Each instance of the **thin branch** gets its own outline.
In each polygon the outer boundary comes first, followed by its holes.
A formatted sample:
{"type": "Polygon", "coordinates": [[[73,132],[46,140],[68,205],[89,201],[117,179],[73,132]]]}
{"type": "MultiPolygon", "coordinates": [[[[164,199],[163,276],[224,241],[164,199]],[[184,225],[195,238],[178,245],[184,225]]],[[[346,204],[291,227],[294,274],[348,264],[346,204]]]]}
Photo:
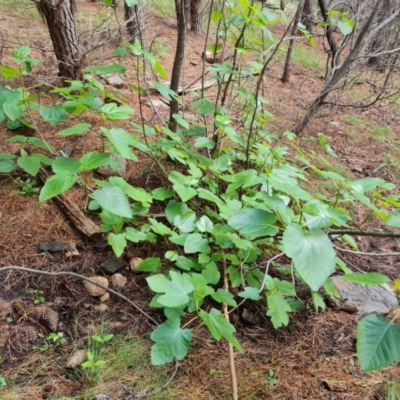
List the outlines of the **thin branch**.
{"type": "Polygon", "coordinates": [[[330,236],[334,235],[338,235],[365,236],[378,237],[389,237],[400,238],[400,233],[386,232],[361,231],[355,230],[332,230],[326,233],[330,236]]]}
{"type": "Polygon", "coordinates": [[[259,293],[261,293],[265,285],[266,279],[271,262],[284,255],[286,254],[282,252],[274,256],[267,261],[266,266],[265,272],[264,274],[264,278],[262,284],[260,288],[259,293]]]}
{"type": "Polygon", "coordinates": [[[396,252],[380,253],[363,252],[350,250],[337,247],[338,246],[333,246],[335,249],[340,251],[350,253],[359,255],[372,256],[384,256],[382,257],[389,256],[400,256],[400,252],[396,252]]]}
{"type": "MultiPolygon", "coordinates": [[[[234,354],[233,345],[228,341],[229,362],[231,382],[232,394],[232,400],[238,400],[238,389],[236,373],[235,367],[234,354]]],[[[227,274],[226,261],[224,258],[223,260],[224,285],[224,290],[229,291],[229,283],[227,274]]],[[[223,306],[224,315],[229,324],[229,318],[228,307],[226,303],[224,303],[223,306]]]]}
{"type": "Polygon", "coordinates": [[[51,272],[43,271],[17,266],[5,266],[0,268],[0,273],[7,270],[10,270],[26,272],[42,275],[53,276],[71,276],[79,279],[84,280],[105,290],[110,293],[115,295],[121,298],[127,302],[135,308],[139,312],[155,325],[158,327],[159,323],[144,311],[131,300],[126,297],[120,293],[101,284],[89,278],[79,274],[71,272],[64,272],[66,271],[58,272],[51,272]]]}

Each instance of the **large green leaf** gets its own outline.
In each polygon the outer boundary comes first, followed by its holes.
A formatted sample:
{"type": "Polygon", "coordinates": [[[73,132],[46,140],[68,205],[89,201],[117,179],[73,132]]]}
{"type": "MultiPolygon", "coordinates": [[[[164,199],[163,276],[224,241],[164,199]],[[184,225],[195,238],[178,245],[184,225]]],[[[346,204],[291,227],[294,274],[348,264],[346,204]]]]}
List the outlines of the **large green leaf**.
{"type": "Polygon", "coordinates": [[[134,112],[134,110],[129,107],[125,106],[118,106],[117,104],[113,103],[107,103],[107,104],[102,105],[101,110],[105,117],[111,120],[121,120],[130,118],[134,112]]]}
{"type": "Polygon", "coordinates": [[[166,307],[180,307],[186,305],[190,301],[189,294],[192,293],[194,288],[188,275],[179,273],[175,271],[170,271],[170,280],[163,276],[157,275],[147,278],[147,281],[151,289],[156,292],[164,293],[157,299],[158,303],[166,307]]]}
{"type": "Polygon", "coordinates": [[[141,202],[144,207],[150,207],[150,203],[152,203],[152,195],[142,188],[134,187],[127,182],[121,177],[110,177],[109,180],[110,184],[121,188],[128,196],[134,200],[141,202]]]}
{"type": "Polygon", "coordinates": [[[135,145],[137,141],[136,137],[127,133],[121,128],[113,128],[109,130],[102,127],[102,131],[104,134],[116,148],[120,155],[127,159],[134,160],[132,161],[137,161],[137,157],[132,153],[132,149],[128,146],[135,145]]]}
{"type": "Polygon", "coordinates": [[[238,230],[244,235],[253,238],[266,235],[273,236],[278,232],[276,227],[274,225],[277,221],[274,215],[267,211],[259,209],[249,208],[244,208],[241,212],[234,215],[228,219],[228,224],[234,228],[238,230]]]}
{"type": "Polygon", "coordinates": [[[342,279],[349,282],[357,283],[363,285],[378,285],[386,283],[390,283],[391,280],[385,275],[378,272],[371,272],[369,273],[354,273],[342,276],[342,279]]]}
{"type": "Polygon", "coordinates": [[[66,116],[66,112],[65,108],[61,105],[58,105],[54,106],[40,107],[40,113],[44,120],[49,123],[53,125],[56,125],[61,122],[66,121],[68,120],[66,116]]]}
{"type": "Polygon", "coordinates": [[[103,208],[111,213],[124,218],[132,218],[132,213],[127,196],[121,188],[113,186],[107,186],[102,189],[94,191],[92,196],[99,204],[103,208]]]}
{"type": "Polygon", "coordinates": [[[6,103],[3,105],[3,109],[6,115],[11,121],[15,121],[21,117],[24,113],[26,108],[25,105],[19,105],[10,103],[6,103]]]}
{"type": "Polygon", "coordinates": [[[191,331],[187,329],[181,329],[180,325],[180,321],[179,317],[174,319],[169,319],[157,327],[151,334],[151,339],[156,342],[152,347],[151,352],[152,365],[161,365],[173,361],[174,358],[181,360],[187,355],[192,336],[191,331]]]}
{"type": "Polygon", "coordinates": [[[357,352],[362,369],[367,372],[375,370],[389,365],[394,362],[400,362],[400,325],[392,325],[388,323],[384,316],[380,315],[369,315],[361,320],[357,327],[357,352]]]}
{"type": "Polygon", "coordinates": [[[116,256],[119,257],[121,256],[127,244],[125,237],[121,234],[117,234],[111,233],[108,237],[108,243],[112,248],[116,256]]]}
{"type": "Polygon", "coordinates": [[[114,65],[102,66],[96,66],[88,67],[83,70],[86,72],[94,72],[99,75],[105,75],[115,73],[123,74],[126,70],[125,66],[121,64],[112,64],[114,65]]]}
{"type": "Polygon", "coordinates": [[[149,257],[141,262],[136,268],[137,271],[146,272],[154,272],[159,270],[162,266],[161,261],[159,257],[149,257]]]}
{"type": "Polygon", "coordinates": [[[85,133],[91,126],[91,124],[87,123],[78,123],[80,124],[76,124],[68,128],[62,130],[56,133],[56,135],[64,136],[68,136],[72,135],[85,133]]]}
{"type": "Polygon", "coordinates": [[[185,241],[184,245],[184,249],[185,253],[189,254],[198,252],[202,252],[206,251],[208,244],[208,240],[202,237],[202,235],[198,233],[193,233],[188,235],[185,241]]]}
{"type": "Polygon", "coordinates": [[[36,176],[39,170],[40,166],[40,161],[37,157],[33,156],[29,156],[25,157],[21,157],[17,159],[17,163],[21,169],[33,176],[36,176]]]}
{"type": "Polygon", "coordinates": [[[235,347],[238,351],[242,353],[243,351],[237,339],[233,335],[236,331],[233,325],[228,322],[221,312],[214,308],[212,308],[209,313],[205,312],[204,310],[200,310],[199,315],[210,331],[213,337],[217,340],[219,340],[223,337],[235,347]]]}
{"type": "Polygon", "coordinates": [[[7,160],[3,161],[0,161],[0,173],[8,173],[13,171],[16,167],[13,161],[11,160],[7,160]]]}
{"type": "Polygon", "coordinates": [[[65,173],[58,173],[47,179],[40,193],[39,202],[42,202],[58,195],[64,192],[70,188],[76,182],[77,178],[75,174],[65,173]]]}
{"type": "Polygon", "coordinates": [[[317,291],[328,278],[335,268],[335,252],[328,236],[321,230],[317,228],[306,230],[297,225],[293,224],[288,226],[284,233],[282,241],[283,249],[286,254],[293,259],[295,268],[300,276],[310,287],[313,291],[317,291]]]}
{"type": "Polygon", "coordinates": [[[95,151],[87,153],[83,155],[79,161],[81,165],[81,167],[85,170],[89,170],[97,168],[101,166],[106,165],[110,158],[110,154],[108,153],[103,153],[95,151]]]}
{"type": "Polygon", "coordinates": [[[280,291],[275,291],[267,296],[267,302],[268,308],[267,315],[271,317],[271,321],[275,329],[279,329],[282,325],[287,326],[289,322],[289,317],[288,313],[292,311],[290,304],[287,302],[280,291]]]}
{"type": "Polygon", "coordinates": [[[66,157],[58,157],[53,161],[52,166],[52,168],[54,173],[66,173],[73,174],[79,171],[80,166],[80,162],[74,159],[66,157]]]}

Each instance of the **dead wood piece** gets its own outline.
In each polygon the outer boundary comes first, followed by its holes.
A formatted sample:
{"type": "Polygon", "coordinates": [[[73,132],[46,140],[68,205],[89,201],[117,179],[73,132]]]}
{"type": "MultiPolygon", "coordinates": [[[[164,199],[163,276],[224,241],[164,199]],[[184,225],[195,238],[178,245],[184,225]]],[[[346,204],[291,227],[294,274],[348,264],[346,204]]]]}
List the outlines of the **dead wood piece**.
{"type": "MultiPolygon", "coordinates": [[[[88,219],[75,203],[64,194],[61,194],[54,198],[62,207],[65,212],[75,226],[83,233],[87,236],[93,238],[97,238],[101,236],[101,230],[92,220],[88,219]]],[[[43,183],[50,177],[44,168],[41,168],[38,174],[43,183]]]]}

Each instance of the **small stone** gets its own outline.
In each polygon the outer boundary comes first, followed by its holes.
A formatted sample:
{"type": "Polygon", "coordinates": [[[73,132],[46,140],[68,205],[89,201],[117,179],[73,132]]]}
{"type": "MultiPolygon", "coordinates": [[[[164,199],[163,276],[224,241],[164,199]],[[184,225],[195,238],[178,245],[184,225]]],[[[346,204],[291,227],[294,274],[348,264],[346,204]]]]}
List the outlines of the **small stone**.
{"type": "Polygon", "coordinates": [[[122,275],[118,273],[111,277],[111,281],[114,288],[121,288],[125,286],[127,282],[127,278],[122,275]]]}
{"type": "Polygon", "coordinates": [[[94,310],[100,312],[105,312],[109,310],[109,307],[105,304],[98,304],[93,307],[94,310]]]}
{"type": "Polygon", "coordinates": [[[164,110],[169,110],[170,108],[167,104],[160,100],[157,100],[155,99],[151,101],[151,102],[152,103],[148,102],[148,106],[150,107],[152,106],[157,110],[159,111],[164,110]]]}
{"type": "MultiPolygon", "coordinates": [[[[90,282],[84,280],[83,284],[86,290],[90,296],[95,297],[99,297],[104,295],[107,291],[104,289],[90,282]]],[[[98,276],[93,276],[95,277],[90,277],[91,280],[100,284],[108,288],[109,284],[108,279],[104,277],[98,276]]]]}
{"type": "Polygon", "coordinates": [[[118,271],[124,268],[125,268],[126,264],[124,261],[116,258],[112,258],[101,264],[100,267],[103,271],[104,272],[109,274],[113,274],[118,271]]]}
{"type": "Polygon", "coordinates": [[[117,88],[121,88],[125,86],[124,82],[121,77],[117,74],[106,74],[108,75],[104,75],[104,78],[107,83],[108,84],[117,88]]]}
{"type": "Polygon", "coordinates": [[[139,257],[132,257],[129,264],[130,265],[130,269],[134,272],[139,272],[137,271],[137,267],[143,260],[143,259],[139,257]]]}
{"type": "Polygon", "coordinates": [[[44,242],[40,243],[39,247],[40,251],[59,252],[64,251],[66,244],[58,241],[52,241],[50,242],[44,242]]]}
{"type": "Polygon", "coordinates": [[[97,171],[100,174],[104,176],[119,176],[123,178],[126,178],[126,159],[123,157],[117,154],[112,154],[110,157],[111,162],[111,166],[109,165],[104,165],[98,168],[97,171]]]}
{"type": "Polygon", "coordinates": [[[102,302],[104,302],[108,301],[109,297],[110,299],[110,295],[107,291],[105,294],[100,297],[99,296],[99,300],[102,302]]]}

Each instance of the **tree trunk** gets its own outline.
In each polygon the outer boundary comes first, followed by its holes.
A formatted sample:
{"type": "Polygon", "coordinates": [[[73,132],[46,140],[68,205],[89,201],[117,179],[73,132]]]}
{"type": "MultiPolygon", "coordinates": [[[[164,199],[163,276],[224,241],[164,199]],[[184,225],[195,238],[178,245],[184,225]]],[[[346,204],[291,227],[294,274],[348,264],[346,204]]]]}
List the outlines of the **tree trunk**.
{"type": "MultiPolygon", "coordinates": [[[[183,63],[185,51],[187,24],[190,12],[190,0],[175,0],[177,20],[178,24],[178,34],[176,50],[172,72],[171,77],[170,89],[176,92],[178,91],[181,71],[183,63]]],[[[169,127],[171,131],[175,132],[177,127],[177,123],[173,116],[173,115],[178,113],[179,109],[177,98],[172,98],[170,102],[170,112],[169,127]]]]}
{"type": "MultiPolygon", "coordinates": [[[[395,40],[394,43],[391,39],[392,34],[393,22],[387,25],[372,41],[369,51],[371,53],[378,53],[390,50],[395,47],[395,40]]],[[[377,71],[383,73],[390,67],[390,60],[394,54],[384,54],[379,56],[373,56],[369,57],[367,61],[367,65],[373,67],[377,71]]],[[[382,9],[377,18],[378,25],[380,23],[390,16],[395,10],[395,5],[393,1],[387,0],[384,4],[382,9]]]]}
{"type": "Polygon", "coordinates": [[[287,53],[284,70],[281,80],[284,83],[288,83],[290,78],[290,69],[293,50],[294,49],[295,37],[297,34],[298,28],[298,24],[303,13],[304,1],[308,1],[306,0],[300,0],[293,22],[293,25],[291,33],[291,37],[287,53]]]}
{"type": "Polygon", "coordinates": [[[190,3],[190,16],[191,26],[190,30],[196,34],[196,35],[200,35],[202,33],[201,18],[201,8],[202,0],[191,0],[190,3]]]}
{"type": "Polygon", "coordinates": [[[141,45],[143,49],[146,48],[146,42],[144,28],[144,8],[142,3],[139,1],[137,5],[130,7],[124,1],[124,8],[128,37],[128,42],[133,44],[137,39],[141,45]]]}
{"type": "Polygon", "coordinates": [[[328,14],[328,10],[326,5],[325,0],[318,0],[318,2],[322,15],[324,22],[329,25],[325,28],[325,34],[329,44],[331,52],[331,67],[334,68],[335,66],[340,64],[340,56],[338,53],[338,47],[335,39],[333,33],[334,29],[332,25],[328,14]]]}
{"type": "Polygon", "coordinates": [[[74,16],[75,0],[41,0],[36,3],[39,13],[43,18],[47,24],[57,60],[58,60],[59,74],[62,78],[78,80],[82,78],[82,69],[84,61],[79,44],[79,36],[74,16]]]}
{"type": "Polygon", "coordinates": [[[377,0],[373,8],[370,12],[368,19],[363,26],[357,38],[353,48],[340,67],[333,71],[331,75],[318,97],[313,102],[303,119],[294,130],[295,135],[301,134],[304,129],[313,118],[329,94],[339,82],[340,80],[347,72],[353,59],[354,59],[361,53],[364,44],[370,41],[378,32],[378,26],[367,35],[368,32],[381,6],[381,0],[377,0]]]}
{"type": "Polygon", "coordinates": [[[280,10],[284,11],[285,7],[286,4],[284,3],[286,3],[285,0],[280,0],[280,10]]]}
{"type": "Polygon", "coordinates": [[[314,0],[305,0],[301,19],[302,24],[304,25],[309,33],[312,33],[314,26],[314,0]]]}

